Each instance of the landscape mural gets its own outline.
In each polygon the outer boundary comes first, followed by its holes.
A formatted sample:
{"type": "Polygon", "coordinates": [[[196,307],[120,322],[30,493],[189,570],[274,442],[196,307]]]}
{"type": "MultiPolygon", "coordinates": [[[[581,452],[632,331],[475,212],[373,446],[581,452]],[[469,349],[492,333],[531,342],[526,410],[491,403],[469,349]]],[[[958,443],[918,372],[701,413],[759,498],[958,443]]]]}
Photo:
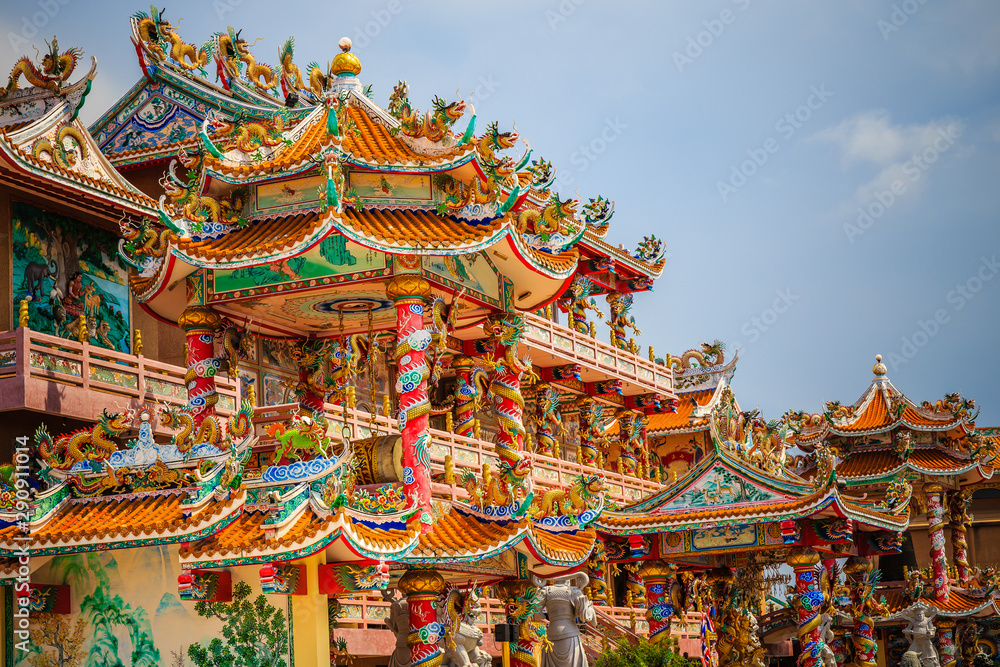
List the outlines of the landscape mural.
{"type": "Polygon", "coordinates": [[[79,316],[86,316],[88,341],[94,345],[129,353],[131,340],[130,331],[129,293],[126,285],[127,273],[117,256],[118,236],[112,232],[95,228],[64,216],[15,201],[12,205],[13,251],[12,276],[14,321],[18,319],[20,301],[29,300],[29,327],[34,331],[77,340],[79,316]]]}
{"type": "Polygon", "coordinates": [[[217,667],[240,664],[249,667],[286,667],[290,664],[287,598],[263,596],[256,581],[239,580],[242,569],[233,570],[233,599],[228,604],[180,601],[176,583],[181,572],[176,546],[163,546],[53,557],[32,575],[32,582],[70,586],[73,614],[38,614],[33,616],[30,652],[18,654],[17,667],[217,667]],[[241,661],[235,660],[237,651],[244,655],[241,661]]]}

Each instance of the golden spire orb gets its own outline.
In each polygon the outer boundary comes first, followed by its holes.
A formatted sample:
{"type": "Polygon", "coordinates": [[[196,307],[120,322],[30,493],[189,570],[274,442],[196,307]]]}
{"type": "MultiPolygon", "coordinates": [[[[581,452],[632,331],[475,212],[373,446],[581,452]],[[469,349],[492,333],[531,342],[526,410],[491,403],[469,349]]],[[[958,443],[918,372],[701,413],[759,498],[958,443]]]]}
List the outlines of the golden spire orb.
{"type": "Polygon", "coordinates": [[[876,359],[876,363],[873,367],[872,370],[875,376],[885,376],[887,372],[887,368],[882,362],[882,355],[878,354],[875,359],[876,359]]]}
{"type": "Polygon", "coordinates": [[[331,74],[338,76],[357,76],[361,71],[362,67],[360,61],[357,56],[351,53],[352,42],[350,38],[346,37],[342,37],[338,44],[342,51],[333,60],[331,68],[331,74]]]}

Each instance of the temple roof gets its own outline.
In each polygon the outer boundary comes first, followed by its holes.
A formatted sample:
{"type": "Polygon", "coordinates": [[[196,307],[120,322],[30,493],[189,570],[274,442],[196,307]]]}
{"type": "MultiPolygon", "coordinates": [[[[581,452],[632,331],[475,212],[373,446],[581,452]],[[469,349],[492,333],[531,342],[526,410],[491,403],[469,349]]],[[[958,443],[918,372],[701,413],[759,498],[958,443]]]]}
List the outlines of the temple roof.
{"type": "Polygon", "coordinates": [[[960,474],[979,468],[985,478],[992,476],[993,468],[992,463],[984,464],[972,459],[968,454],[933,446],[915,448],[905,459],[894,449],[874,449],[858,451],[851,451],[846,459],[837,465],[837,474],[852,483],[862,483],[889,480],[906,471],[910,471],[926,475],[953,475],[960,474]]]}
{"type": "Polygon", "coordinates": [[[974,401],[962,399],[959,394],[950,394],[935,403],[925,402],[918,404],[908,398],[892,384],[886,376],[886,368],[879,355],[873,368],[874,377],[871,384],[861,397],[852,406],[843,406],[838,402],[829,402],[823,415],[809,415],[805,413],[789,413],[795,431],[794,442],[803,450],[810,451],[819,443],[832,436],[871,436],[903,428],[916,432],[941,433],[956,431],[956,439],[963,438],[974,429],[974,401]]]}
{"type": "Polygon", "coordinates": [[[876,622],[897,621],[903,619],[918,607],[929,613],[936,614],[947,617],[991,617],[1000,615],[1000,606],[995,598],[991,597],[974,596],[967,593],[955,590],[950,590],[948,599],[944,601],[938,601],[932,598],[921,598],[918,602],[914,603],[909,600],[902,589],[880,589],[877,594],[885,596],[887,613],[877,618],[876,622]]]}
{"type": "Polygon", "coordinates": [[[80,82],[63,87],[57,92],[48,89],[30,88],[13,91],[0,101],[0,175],[16,186],[25,186],[70,198],[75,206],[86,206],[88,199],[94,200],[99,207],[125,211],[145,217],[153,217],[156,206],[156,202],[135,188],[114,169],[77,117],[96,74],[96,59],[90,71],[80,82]]]}
{"type": "Polygon", "coordinates": [[[29,543],[18,539],[22,534],[17,524],[0,529],[0,554],[17,554],[23,544],[32,555],[51,555],[82,552],[109,548],[186,542],[217,531],[238,517],[245,497],[241,492],[220,501],[210,497],[207,501],[196,505],[185,505],[185,493],[180,489],[145,493],[92,498],[75,498],[67,500],[31,526],[29,543]]]}

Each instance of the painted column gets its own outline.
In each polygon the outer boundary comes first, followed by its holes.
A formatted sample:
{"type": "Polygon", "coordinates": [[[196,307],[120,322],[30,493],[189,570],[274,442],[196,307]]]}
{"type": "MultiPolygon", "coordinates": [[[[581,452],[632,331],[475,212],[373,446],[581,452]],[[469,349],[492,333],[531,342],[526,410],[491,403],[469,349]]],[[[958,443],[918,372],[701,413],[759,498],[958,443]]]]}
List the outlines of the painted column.
{"type": "Polygon", "coordinates": [[[820,559],[818,553],[810,547],[797,547],[791,550],[787,563],[794,570],[795,586],[795,595],[792,605],[797,614],[798,635],[800,643],[800,653],[798,664],[802,667],[816,667],[820,662],[820,653],[824,643],[820,634],[820,613],[825,597],[821,589],[816,570],[816,566],[820,559]]]}
{"type": "Polygon", "coordinates": [[[927,510],[928,528],[931,546],[931,558],[934,582],[934,588],[935,602],[946,602],[949,598],[949,587],[944,532],[944,523],[943,488],[938,484],[931,483],[924,486],[927,510]]]}
{"type": "Polygon", "coordinates": [[[966,531],[971,522],[968,510],[971,502],[971,496],[960,491],[951,495],[950,502],[950,520],[953,551],[953,558],[956,567],[958,584],[961,588],[967,586],[969,577],[968,546],[966,540],[966,531]]]}
{"type": "Polygon", "coordinates": [[[524,317],[513,312],[491,315],[486,326],[491,330],[492,361],[496,367],[491,378],[490,392],[495,416],[499,427],[495,450],[502,462],[516,468],[523,458],[525,428],[523,424],[524,401],[520,389],[520,378],[523,368],[517,357],[517,347],[523,331],[524,317]]]}
{"type": "Polygon", "coordinates": [[[427,380],[430,374],[425,352],[431,341],[431,335],[424,327],[424,299],[430,295],[430,284],[419,275],[403,274],[394,276],[387,286],[387,296],[394,301],[397,317],[397,344],[395,356],[398,367],[396,390],[399,397],[399,417],[403,451],[404,491],[409,503],[420,507],[419,518],[423,532],[430,530],[432,522],[430,484],[430,466],[428,420],[430,405],[427,390],[427,380]]]}
{"type": "Polygon", "coordinates": [[[938,649],[941,667],[955,667],[957,648],[956,650],[955,633],[956,623],[954,619],[945,617],[938,616],[935,622],[937,630],[937,635],[938,649]]]}
{"type": "Polygon", "coordinates": [[[455,391],[455,406],[454,433],[458,435],[471,438],[473,436],[475,387],[470,384],[474,360],[466,355],[456,355],[452,361],[452,367],[455,371],[458,382],[455,391]]]}
{"type": "Polygon", "coordinates": [[[644,561],[636,574],[642,578],[645,586],[647,603],[646,616],[649,627],[649,642],[662,644],[667,641],[670,634],[670,624],[675,611],[674,607],[670,604],[669,595],[670,587],[676,570],[676,566],[659,561],[644,561]]]}
{"type": "Polygon", "coordinates": [[[187,356],[187,372],[185,376],[189,406],[195,429],[209,416],[215,417],[215,406],[219,399],[216,389],[215,377],[221,366],[221,360],[214,356],[214,335],[221,323],[221,317],[207,306],[194,305],[187,307],[178,320],[178,324],[185,331],[187,356]]]}
{"type": "Polygon", "coordinates": [[[409,635],[407,641],[410,651],[410,667],[439,667],[443,661],[442,651],[437,645],[444,635],[443,625],[437,621],[437,598],[444,589],[445,582],[442,576],[433,570],[408,570],[398,582],[398,587],[406,596],[409,615],[409,635]]]}
{"type": "Polygon", "coordinates": [[[871,597],[865,597],[865,589],[872,573],[872,564],[868,558],[859,556],[852,556],[845,562],[844,569],[850,589],[851,603],[851,611],[853,619],[852,641],[854,649],[855,663],[856,667],[876,667],[877,659],[877,644],[874,634],[875,628],[870,609],[871,597]]]}
{"type": "Polygon", "coordinates": [[[835,625],[833,629],[834,635],[834,639],[831,645],[838,667],[844,667],[847,663],[848,654],[847,649],[847,641],[845,635],[846,632],[844,628],[835,625]]]}

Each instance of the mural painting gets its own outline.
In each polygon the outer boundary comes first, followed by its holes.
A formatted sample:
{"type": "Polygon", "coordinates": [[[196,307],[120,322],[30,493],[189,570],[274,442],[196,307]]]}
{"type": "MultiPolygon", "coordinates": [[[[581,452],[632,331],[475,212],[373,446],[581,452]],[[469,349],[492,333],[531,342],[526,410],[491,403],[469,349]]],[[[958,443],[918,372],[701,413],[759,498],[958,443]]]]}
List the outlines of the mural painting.
{"type": "Polygon", "coordinates": [[[239,269],[213,272],[214,281],[213,292],[216,297],[224,296],[228,292],[318,279],[357,273],[386,268],[385,255],[353,243],[338,235],[331,235],[320,242],[318,246],[297,257],[239,269]]]}
{"type": "Polygon", "coordinates": [[[423,268],[425,273],[443,283],[457,289],[464,289],[474,293],[479,297],[491,303],[498,304],[500,295],[500,279],[497,271],[483,253],[470,253],[459,256],[423,257],[423,268]]]}
{"type": "MultiPolygon", "coordinates": [[[[181,572],[176,546],[164,546],[53,557],[32,575],[32,582],[70,586],[73,614],[38,614],[33,617],[29,653],[17,652],[16,667],[150,667],[164,665],[183,665],[201,667],[235,664],[257,667],[287,667],[290,663],[286,599],[266,598],[255,581],[239,581],[242,570],[233,571],[233,600],[228,603],[187,602],[179,599],[176,583],[181,572]],[[235,662],[237,652],[243,656],[243,662],[235,662]]],[[[257,570],[248,569],[247,574],[254,576],[257,570]]]]}
{"type": "Polygon", "coordinates": [[[13,293],[13,313],[16,321],[20,300],[29,299],[29,327],[38,332],[78,340],[78,318],[85,315],[89,343],[127,353],[130,349],[130,307],[126,270],[119,262],[116,251],[118,239],[117,234],[88,226],[75,220],[15,201],[12,205],[13,249],[12,277],[13,293]]]}
{"type": "Polygon", "coordinates": [[[319,175],[271,183],[264,183],[257,185],[254,191],[255,195],[255,209],[259,212],[272,212],[282,210],[293,210],[318,204],[325,192],[326,182],[326,175],[319,175]]]}
{"type": "Polygon", "coordinates": [[[374,172],[350,172],[349,177],[350,187],[354,189],[360,197],[367,199],[377,199],[381,198],[396,199],[431,200],[431,180],[429,175],[401,174],[385,174],[374,172]]]}

